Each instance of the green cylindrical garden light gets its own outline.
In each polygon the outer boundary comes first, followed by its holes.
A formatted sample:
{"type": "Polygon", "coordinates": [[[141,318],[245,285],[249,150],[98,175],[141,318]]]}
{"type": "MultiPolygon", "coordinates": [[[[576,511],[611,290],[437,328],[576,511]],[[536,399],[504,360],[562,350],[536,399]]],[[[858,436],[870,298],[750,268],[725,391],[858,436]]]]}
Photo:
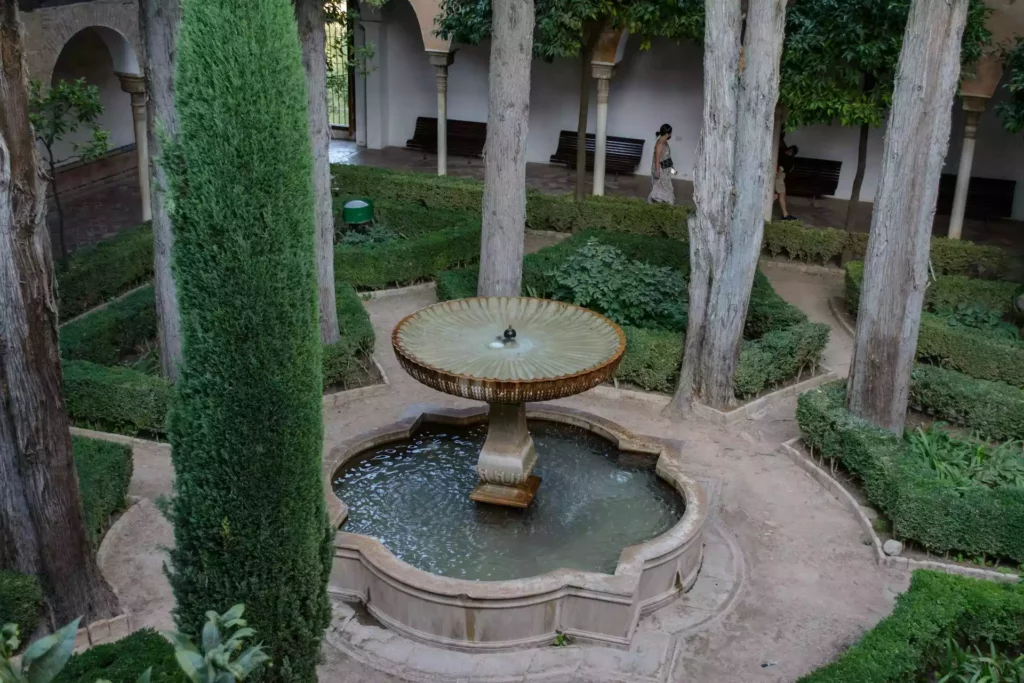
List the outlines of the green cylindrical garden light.
{"type": "Polygon", "coordinates": [[[344,203],[342,215],[344,223],[348,225],[357,225],[366,224],[372,222],[374,217],[374,210],[372,201],[369,199],[355,199],[344,203]]]}

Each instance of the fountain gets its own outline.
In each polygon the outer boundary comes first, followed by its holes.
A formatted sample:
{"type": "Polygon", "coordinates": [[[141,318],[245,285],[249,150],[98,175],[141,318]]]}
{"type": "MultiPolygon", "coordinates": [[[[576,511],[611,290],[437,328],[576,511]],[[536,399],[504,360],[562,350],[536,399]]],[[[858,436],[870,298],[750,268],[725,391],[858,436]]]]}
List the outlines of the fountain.
{"type": "Polygon", "coordinates": [[[403,368],[415,379],[439,391],[489,403],[488,434],[479,455],[477,470],[481,482],[470,495],[473,501],[524,508],[531,504],[541,480],[530,473],[538,456],[527,426],[525,403],[556,399],[580,393],[606,381],[616,369],[625,350],[625,336],[619,327],[608,318],[583,308],[551,300],[515,297],[481,297],[444,302],[422,309],[400,321],[392,335],[393,347],[403,368]]]}
{"type": "Polygon", "coordinates": [[[398,322],[391,339],[399,362],[413,378],[442,392],[487,403],[487,408],[426,408],[410,412],[398,422],[355,437],[333,449],[324,464],[334,524],[345,524],[337,534],[330,590],[336,598],[360,602],[384,625],[416,640],[455,649],[497,650],[549,644],[558,632],[592,642],[628,647],[640,618],[692,587],[701,568],[707,504],[702,488],[682,471],[685,446],[681,441],[636,436],[608,419],[546,401],[579,394],[607,380],[619,364],[627,345],[621,329],[604,316],[570,304],[527,297],[490,297],[449,301],[426,307],[398,322]]]}

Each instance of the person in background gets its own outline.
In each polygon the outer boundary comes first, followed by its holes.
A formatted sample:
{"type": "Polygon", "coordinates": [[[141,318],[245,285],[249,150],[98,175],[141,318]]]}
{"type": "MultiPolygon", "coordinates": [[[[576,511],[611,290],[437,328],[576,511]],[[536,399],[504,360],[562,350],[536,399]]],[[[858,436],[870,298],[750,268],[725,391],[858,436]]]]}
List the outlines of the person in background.
{"type": "Polygon", "coordinates": [[[782,214],[782,220],[790,221],[798,219],[789,213],[786,198],[786,188],[785,181],[787,174],[791,172],[795,162],[795,158],[798,152],[798,146],[788,146],[782,137],[780,141],[775,183],[775,196],[779,203],[782,214]]]}
{"type": "Polygon", "coordinates": [[[663,203],[674,204],[675,200],[673,182],[672,178],[676,173],[671,156],[671,150],[669,144],[672,134],[672,126],[666,123],[660,127],[657,133],[657,140],[652,159],[652,188],[647,199],[647,203],[663,203]]]}

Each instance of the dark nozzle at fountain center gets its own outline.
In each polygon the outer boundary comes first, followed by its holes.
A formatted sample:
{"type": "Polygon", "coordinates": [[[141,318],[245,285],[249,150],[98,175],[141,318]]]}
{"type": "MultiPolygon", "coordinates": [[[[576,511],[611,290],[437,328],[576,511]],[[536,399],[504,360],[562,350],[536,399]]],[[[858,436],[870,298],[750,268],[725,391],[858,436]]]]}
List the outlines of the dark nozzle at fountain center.
{"type": "Polygon", "coordinates": [[[517,335],[516,331],[509,325],[503,334],[504,339],[510,341],[515,339],[517,335]]]}

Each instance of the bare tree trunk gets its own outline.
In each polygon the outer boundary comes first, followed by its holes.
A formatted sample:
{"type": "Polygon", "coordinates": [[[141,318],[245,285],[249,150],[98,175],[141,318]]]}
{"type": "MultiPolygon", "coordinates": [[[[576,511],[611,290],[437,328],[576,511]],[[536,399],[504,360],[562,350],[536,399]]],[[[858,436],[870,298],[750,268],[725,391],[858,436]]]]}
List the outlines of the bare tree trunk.
{"type": "Polygon", "coordinates": [[[315,199],[317,277],[321,343],[332,344],[340,339],[336,302],[334,274],[334,223],[329,154],[330,140],[327,88],[326,33],[323,0],[295,0],[295,11],[308,89],[310,136],[312,146],[315,199]]]}
{"type": "Polygon", "coordinates": [[[178,124],[174,101],[174,74],[176,66],[177,34],[181,16],[180,0],[140,0],[140,21],[145,36],[147,56],[146,72],[149,103],[147,111],[151,177],[152,224],[154,237],[154,280],[161,365],[164,376],[173,382],[177,380],[182,357],[181,323],[175,282],[172,271],[173,227],[166,200],[168,186],[166,173],[161,160],[163,136],[177,136],[178,124]]]}
{"type": "Polygon", "coordinates": [[[478,292],[481,296],[516,296],[520,295],[525,232],[526,186],[526,141],[528,130],[531,61],[534,21],[534,0],[495,0],[493,4],[487,135],[485,149],[485,178],[482,208],[481,264],[479,273],[478,292]]]}
{"type": "Polygon", "coordinates": [[[591,52],[585,44],[580,50],[581,66],[580,96],[577,135],[577,150],[575,188],[574,201],[583,201],[586,196],[586,141],[588,121],[591,74],[591,52]]]}
{"type": "MultiPolygon", "coordinates": [[[[858,150],[857,165],[852,187],[850,200],[844,222],[844,229],[848,231],[852,229],[860,197],[866,166],[866,157],[870,131],[870,127],[867,123],[860,125],[858,150]]],[[[864,74],[862,92],[867,93],[873,89],[875,81],[874,77],[869,74],[864,74]]]]}
{"type": "Polygon", "coordinates": [[[734,402],[733,377],[738,361],[745,318],[764,230],[764,211],[769,186],[764,180],[771,172],[775,108],[777,100],[786,0],[750,0],[745,39],[741,39],[743,21],[740,0],[706,0],[705,94],[702,133],[695,172],[694,197],[696,208],[689,223],[691,260],[689,315],[683,365],[677,390],[665,413],[677,417],[690,409],[694,400],[716,407],[726,407],[734,402]],[[740,58],[741,46],[745,53],[742,67],[740,58]]]}
{"type": "Polygon", "coordinates": [[[861,295],[847,400],[850,411],[882,428],[902,434],[905,421],[911,372],[914,359],[927,276],[930,241],[940,176],[948,146],[953,101],[960,74],[960,50],[969,0],[913,0],[900,57],[882,160],[880,183],[875,203],[865,262],[865,276],[861,295]]]}
{"type": "Polygon", "coordinates": [[[16,0],[0,0],[0,163],[0,494],[0,568],[38,575],[46,592],[51,627],[82,615],[84,623],[114,615],[118,601],[100,573],[86,531],[72,449],[69,425],[62,396],[53,265],[46,222],[45,192],[39,157],[28,118],[28,81],[16,0]]]}

